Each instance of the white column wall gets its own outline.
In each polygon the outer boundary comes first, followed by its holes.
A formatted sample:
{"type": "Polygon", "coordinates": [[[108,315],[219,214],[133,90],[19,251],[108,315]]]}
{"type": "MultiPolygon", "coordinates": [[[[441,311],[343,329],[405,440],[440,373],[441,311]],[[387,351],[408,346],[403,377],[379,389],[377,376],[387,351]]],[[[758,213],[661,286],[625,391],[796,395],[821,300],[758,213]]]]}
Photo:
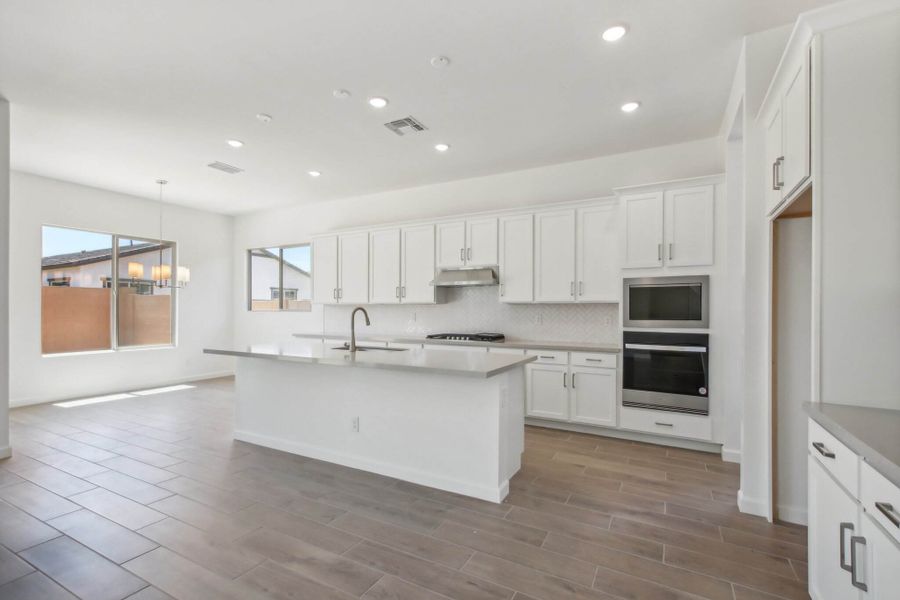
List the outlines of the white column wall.
{"type": "Polygon", "coordinates": [[[0,97],[0,283],[0,355],[0,458],[7,458],[10,454],[8,412],[9,404],[9,253],[10,239],[9,230],[10,178],[9,171],[10,109],[8,101],[0,97]]]}

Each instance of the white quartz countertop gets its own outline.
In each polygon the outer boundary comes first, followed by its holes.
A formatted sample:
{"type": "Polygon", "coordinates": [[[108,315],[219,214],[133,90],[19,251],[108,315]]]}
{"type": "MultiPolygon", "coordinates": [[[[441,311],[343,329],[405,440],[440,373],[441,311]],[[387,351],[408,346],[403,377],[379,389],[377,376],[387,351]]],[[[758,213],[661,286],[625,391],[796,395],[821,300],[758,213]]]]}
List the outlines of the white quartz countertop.
{"type": "Polygon", "coordinates": [[[338,367],[359,367],[455,375],[479,378],[488,378],[521,366],[536,359],[537,357],[492,353],[459,352],[430,349],[396,350],[372,349],[351,353],[347,350],[331,348],[332,344],[306,340],[255,344],[247,346],[224,348],[205,348],[204,353],[238,357],[274,360],[338,367]]]}
{"type": "MultiPolygon", "coordinates": [[[[496,348],[535,349],[581,352],[594,352],[617,353],[621,351],[620,345],[612,344],[577,342],[526,340],[508,339],[503,342],[491,342],[427,339],[423,337],[386,336],[382,335],[363,336],[357,335],[357,339],[360,343],[371,342],[417,344],[464,346],[496,348]]],[[[320,340],[324,338],[334,340],[349,340],[349,336],[345,333],[337,334],[295,333],[293,336],[301,339],[320,340]]]]}

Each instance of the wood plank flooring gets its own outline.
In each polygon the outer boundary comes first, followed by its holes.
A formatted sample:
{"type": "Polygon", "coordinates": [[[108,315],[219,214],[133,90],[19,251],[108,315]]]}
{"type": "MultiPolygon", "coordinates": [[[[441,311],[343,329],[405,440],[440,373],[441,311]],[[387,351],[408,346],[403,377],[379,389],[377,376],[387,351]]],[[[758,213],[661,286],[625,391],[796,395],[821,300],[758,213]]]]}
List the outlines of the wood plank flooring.
{"type": "Polygon", "coordinates": [[[649,599],[676,600],[806,600],[806,529],[769,523],[737,512],[738,467],[710,454],[539,428],[527,427],[524,463],[505,502],[497,505],[231,440],[233,380],[199,382],[191,389],[66,408],[47,404],[10,411],[14,456],[0,463],[0,598],[166,599],[465,600],[649,599]]]}

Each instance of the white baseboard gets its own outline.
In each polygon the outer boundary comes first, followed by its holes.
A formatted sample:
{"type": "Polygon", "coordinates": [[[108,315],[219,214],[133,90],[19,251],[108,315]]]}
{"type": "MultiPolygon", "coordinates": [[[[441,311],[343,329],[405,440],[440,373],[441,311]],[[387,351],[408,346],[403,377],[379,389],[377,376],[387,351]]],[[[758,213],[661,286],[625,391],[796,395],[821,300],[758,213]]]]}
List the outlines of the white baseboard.
{"type": "Polygon", "coordinates": [[[741,451],[738,449],[731,449],[723,447],[721,452],[722,460],[726,462],[741,464],[741,451]]]}
{"type": "Polygon", "coordinates": [[[95,392],[73,396],[69,394],[52,396],[11,399],[9,403],[10,408],[74,400],[87,397],[100,396],[121,393],[127,393],[136,389],[147,389],[207,380],[233,376],[234,370],[202,373],[186,377],[162,380],[135,388],[126,389],[118,388],[110,388],[95,392]]]}
{"type": "Polygon", "coordinates": [[[761,499],[751,498],[744,495],[742,490],[738,490],[738,500],[737,498],[738,507],[741,512],[763,517],[770,520],[769,509],[768,503],[761,499]]]}
{"type": "Polygon", "coordinates": [[[0,460],[8,458],[10,458],[12,454],[12,450],[10,446],[6,446],[4,447],[0,447],[0,460]]]}
{"type": "Polygon", "coordinates": [[[364,456],[337,452],[330,449],[290,441],[245,431],[235,430],[234,439],[319,460],[375,473],[434,488],[478,498],[499,504],[509,492],[509,480],[505,481],[497,487],[481,486],[445,477],[434,473],[374,460],[364,456]]]}
{"type": "Polygon", "coordinates": [[[785,505],[779,504],[777,508],[778,510],[778,520],[805,526],[807,525],[807,506],[785,505]]]}

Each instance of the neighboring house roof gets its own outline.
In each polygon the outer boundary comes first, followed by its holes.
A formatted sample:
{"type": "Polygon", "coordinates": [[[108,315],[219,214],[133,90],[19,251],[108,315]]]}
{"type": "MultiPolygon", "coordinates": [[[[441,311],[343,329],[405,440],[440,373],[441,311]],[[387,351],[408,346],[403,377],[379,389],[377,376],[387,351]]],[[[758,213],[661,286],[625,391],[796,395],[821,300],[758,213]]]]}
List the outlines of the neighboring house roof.
{"type": "MultiPolygon", "coordinates": [[[[251,255],[254,256],[278,260],[278,256],[266,249],[251,249],[251,255]]],[[[298,272],[303,275],[310,276],[309,272],[294,264],[286,260],[285,259],[284,265],[298,272]]]]}
{"type": "MultiPolygon", "coordinates": [[[[50,256],[42,258],[42,270],[48,270],[66,267],[72,267],[102,262],[111,260],[112,248],[94,250],[50,256]]],[[[161,244],[155,242],[143,242],[120,248],[119,253],[120,257],[142,254],[158,250],[161,244]]]]}

